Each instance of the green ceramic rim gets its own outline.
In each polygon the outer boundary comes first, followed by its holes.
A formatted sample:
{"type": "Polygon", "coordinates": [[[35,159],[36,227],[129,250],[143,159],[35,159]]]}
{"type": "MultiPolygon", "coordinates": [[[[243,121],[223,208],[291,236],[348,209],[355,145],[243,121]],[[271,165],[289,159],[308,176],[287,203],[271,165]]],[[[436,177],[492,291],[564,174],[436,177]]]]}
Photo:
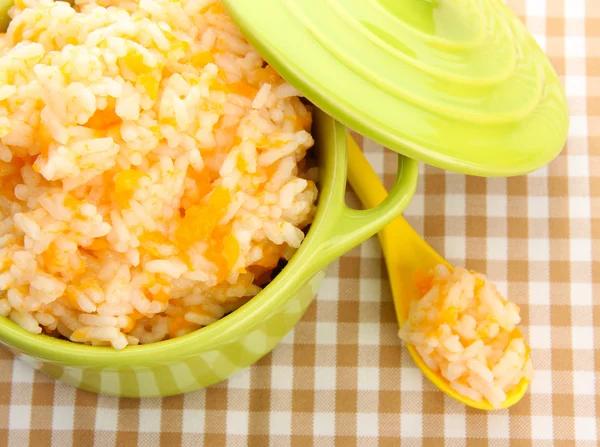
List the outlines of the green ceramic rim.
{"type": "Polygon", "coordinates": [[[112,348],[83,345],[41,334],[33,334],[23,329],[5,317],[0,317],[0,342],[26,354],[59,364],[108,368],[122,366],[146,366],[173,362],[192,355],[197,352],[217,349],[223,343],[251,330],[255,325],[286,302],[307,281],[325,266],[345,252],[367,239],[401,213],[409,203],[416,188],[418,173],[418,165],[416,161],[399,156],[397,180],[386,201],[374,209],[362,211],[349,209],[344,202],[347,160],[346,145],[346,129],[321,111],[315,110],[313,131],[318,147],[321,171],[320,180],[320,193],[316,216],[309,232],[301,247],[288,264],[270,284],[247,304],[211,325],[181,337],[146,345],[132,346],[119,351],[112,348]]]}

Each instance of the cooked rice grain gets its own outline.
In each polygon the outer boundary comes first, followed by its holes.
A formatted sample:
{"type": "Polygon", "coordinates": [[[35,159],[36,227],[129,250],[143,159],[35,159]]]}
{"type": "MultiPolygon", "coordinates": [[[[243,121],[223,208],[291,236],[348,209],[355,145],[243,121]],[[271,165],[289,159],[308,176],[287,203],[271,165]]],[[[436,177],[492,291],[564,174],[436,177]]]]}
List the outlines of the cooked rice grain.
{"type": "Polygon", "coordinates": [[[533,371],[528,348],[522,334],[515,326],[520,322],[519,309],[515,304],[504,299],[484,275],[458,267],[452,271],[440,264],[427,274],[417,276],[417,286],[421,298],[411,302],[409,317],[398,334],[404,341],[413,345],[425,363],[449,382],[450,386],[459,393],[476,401],[487,400],[494,408],[500,408],[508,392],[525,379],[532,379],[533,371]]]}
{"type": "Polygon", "coordinates": [[[217,0],[78,0],[75,7],[49,0],[17,0],[11,12],[13,20],[0,40],[0,312],[31,332],[61,335],[77,342],[122,348],[130,344],[154,342],[193,331],[236,309],[257,293],[281,259],[289,259],[304,239],[303,228],[312,221],[317,194],[316,177],[305,157],[313,142],[310,132],[311,116],[295,89],[285,83],[245,40],[217,0]]]}

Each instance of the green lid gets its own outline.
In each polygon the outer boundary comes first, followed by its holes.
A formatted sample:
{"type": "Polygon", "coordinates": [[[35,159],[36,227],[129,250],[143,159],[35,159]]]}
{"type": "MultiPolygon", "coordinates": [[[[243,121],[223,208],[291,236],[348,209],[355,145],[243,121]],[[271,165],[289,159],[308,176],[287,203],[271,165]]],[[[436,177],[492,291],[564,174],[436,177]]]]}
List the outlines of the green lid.
{"type": "Polygon", "coordinates": [[[225,7],[248,39],[277,71],[317,106],[347,126],[397,152],[444,169],[482,176],[506,176],[526,173],[544,166],[558,154],[565,143],[568,127],[568,113],[564,93],[557,77],[545,55],[515,15],[499,0],[223,0],[225,7]]]}

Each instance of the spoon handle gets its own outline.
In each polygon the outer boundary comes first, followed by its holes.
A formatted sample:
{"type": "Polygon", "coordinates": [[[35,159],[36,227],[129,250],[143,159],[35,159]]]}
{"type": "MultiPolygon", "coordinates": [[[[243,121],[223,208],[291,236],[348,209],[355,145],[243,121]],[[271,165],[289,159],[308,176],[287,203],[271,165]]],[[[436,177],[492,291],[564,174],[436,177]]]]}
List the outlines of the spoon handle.
{"type": "MultiPolygon", "coordinates": [[[[403,324],[406,318],[408,310],[409,298],[414,295],[412,276],[415,270],[428,270],[433,266],[440,263],[448,264],[435,250],[426,243],[404,218],[400,215],[380,231],[378,235],[385,259],[396,310],[399,325],[403,324]]],[[[377,175],[351,135],[348,132],[348,181],[364,207],[369,208],[375,206],[385,199],[387,192],[377,175]]]]}

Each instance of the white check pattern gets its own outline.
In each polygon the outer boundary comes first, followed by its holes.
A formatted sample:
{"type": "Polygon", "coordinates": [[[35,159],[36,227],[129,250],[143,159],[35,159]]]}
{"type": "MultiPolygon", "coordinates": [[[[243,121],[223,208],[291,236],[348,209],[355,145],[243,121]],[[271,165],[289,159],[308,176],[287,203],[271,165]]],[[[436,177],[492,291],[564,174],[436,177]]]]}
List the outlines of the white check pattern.
{"type": "MultiPolygon", "coordinates": [[[[267,357],[218,386],[174,398],[130,400],[93,395],[47,379],[0,348],[0,446],[143,446],[160,445],[255,446],[446,445],[450,446],[559,445],[596,446],[600,437],[600,281],[600,0],[509,0],[509,5],[523,20],[550,57],[567,91],[572,122],[566,150],[552,164],[526,177],[503,179],[478,179],[423,166],[418,190],[405,215],[415,229],[451,262],[486,272],[501,290],[521,306],[525,332],[531,345],[537,374],[526,397],[512,409],[488,414],[469,409],[440,394],[421,374],[399,343],[390,292],[377,240],[373,238],[332,265],[316,301],[294,331],[267,357]]],[[[393,178],[394,155],[368,140],[363,143],[367,158],[388,184],[393,178]]],[[[358,205],[351,193],[348,202],[358,205]]]]}

